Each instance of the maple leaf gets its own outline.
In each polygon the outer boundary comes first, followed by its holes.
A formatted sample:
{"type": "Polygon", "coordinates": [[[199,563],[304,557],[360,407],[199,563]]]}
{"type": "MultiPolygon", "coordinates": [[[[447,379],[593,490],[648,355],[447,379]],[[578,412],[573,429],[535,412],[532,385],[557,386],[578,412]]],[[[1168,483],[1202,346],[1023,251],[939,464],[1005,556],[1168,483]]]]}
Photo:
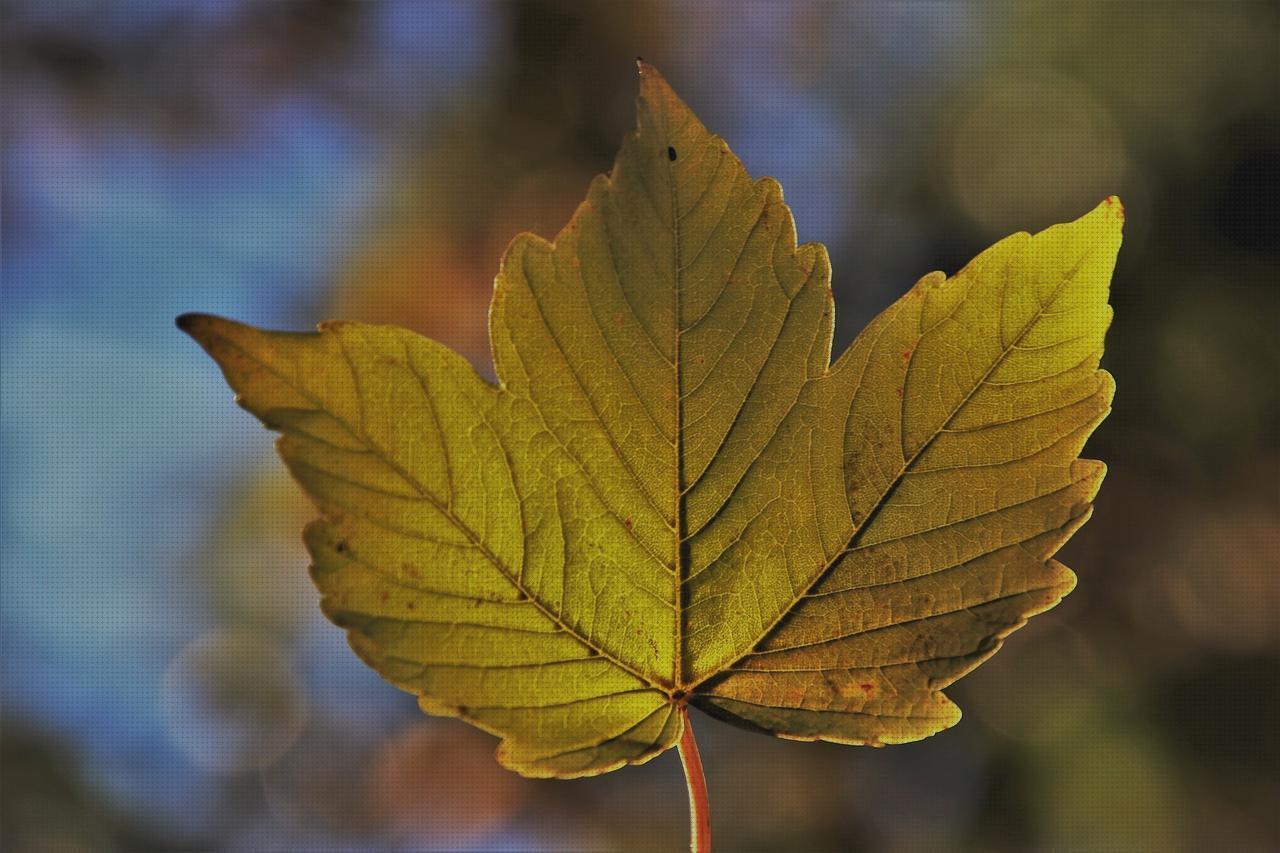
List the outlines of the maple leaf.
{"type": "Polygon", "coordinates": [[[585,776],[650,759],[681,740],[688,704],[738,725],[790,738],[882,745],[923,738],[957,722],[960,712],[940,691],[994,653],[1008,634],[1071,590],[1075,577],[1051,556],[1088,517],[1105,466],[1077,458],[1087,437],[1109,410],[1114,383],[1097,367],[1111,314],[1106,298],[1124,216],[1114,197],[1075,222],[1003,239],[952,277],[930,273],[872,323],[832,364],[833,307],[827,251],[818,244],[797,245],[792,217],[773,179],[752,180],[721,138],[710,134],[653,69],[642,63],[637,128],[553,243],[525,233],[510,243],[496,280],[490,321],[497,387],[446,347],[401,329],[335,321],[310,334],[269,332],[210,316],[186,315],[178,323],[216,359],[243,406],[280,434],[279,453],[323,515],[305,530],[324,609],[367,663],[434,714],[460,717],[501,737],[500,762],[528,776],[585,776]]]}

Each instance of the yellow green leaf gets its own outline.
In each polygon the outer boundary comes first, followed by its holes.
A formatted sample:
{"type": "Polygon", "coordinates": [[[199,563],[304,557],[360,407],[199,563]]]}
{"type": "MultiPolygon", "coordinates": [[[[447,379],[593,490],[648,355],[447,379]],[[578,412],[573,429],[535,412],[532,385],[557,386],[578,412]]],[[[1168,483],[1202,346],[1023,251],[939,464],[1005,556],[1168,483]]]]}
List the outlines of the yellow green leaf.
{"type": "Polygon", "coordinates": [[[752,180],[721,138],[710,134],[653,69],[642,63],[637,128],[553,243],[526,233],[512,241],[496,278],[490,326],[498,386],[485,382],[463,358],[437,343],[394,327],[326,322],[316,334],[271,333],[210,316],[187,315],[178,322],[217,360],[242,405],[279,433],[279,453],[322,514],[305,532],[325,610],[364,660],[433,714],[457,716],[501,737],[500,761],[527,776],[583,776],[650,759],[680,740],[685,703],[742,726],[792,738],[878,744],[917,740],[955,723],[960,712],[940,691],[996,651],[1005,636],[1070,591],[1075,577],[1051,556],[1086,519],[1104,467],[1077,455],[1108,409],[1114,385],[1098,364],[1110,315],[1106,296],[1124,217],[1115,198],[1073,223],[1004,239],[952,277],[928,274],[875,321],[831,364],[833,310],[827,252],[818,244],[797,245],[793,220],[775,180],[752,180]]]}

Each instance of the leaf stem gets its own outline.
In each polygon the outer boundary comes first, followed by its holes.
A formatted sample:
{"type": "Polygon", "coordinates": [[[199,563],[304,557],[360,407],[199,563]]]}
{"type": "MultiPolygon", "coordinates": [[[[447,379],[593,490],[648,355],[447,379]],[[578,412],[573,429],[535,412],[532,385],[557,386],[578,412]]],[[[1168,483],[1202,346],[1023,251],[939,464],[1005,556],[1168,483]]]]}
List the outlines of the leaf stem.
{"type": "Polygon", "coordinates": [[[681,704],[680,711],[683,721],[683,733],[677,749],[683,765],[690,800],[690,848],[693,853],[711,853],[711,843],[709,802],[705,778],[700,756],[687,706],[681,704]]]}

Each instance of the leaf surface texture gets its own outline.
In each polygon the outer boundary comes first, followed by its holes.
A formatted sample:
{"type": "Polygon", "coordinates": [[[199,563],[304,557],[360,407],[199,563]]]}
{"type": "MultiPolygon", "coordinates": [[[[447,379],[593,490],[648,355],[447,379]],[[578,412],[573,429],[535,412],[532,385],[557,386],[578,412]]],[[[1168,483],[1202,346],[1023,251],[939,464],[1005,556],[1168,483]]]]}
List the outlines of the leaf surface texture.
{"type": "Polygon", "coordinates": [[[208,315],[186,315],[178,322],[216,359],[243,406],[280,434],[279,453],[322,514],[304,534],[325,610],[365,661],[433,714],[458,716],[501,737],[499,760],[527,776],[584,776],[647,760],[680,740],[682,701],[735,724],[792,738],[876,744],[919,740],[956,722],[960,712],[940,691],[994,652],[1005,636],[1071,590],[1075,576],[1052,556],[1087,518],[1105,466],[1078,458],[1087,437],[1109,410],[1113,381],[1097,367],[1110,317],[1107,295],[1124,215],[1114,198],[1072,223],[1008,237],[953,276],[927,275],[876,319],[833,364],[830,266],[822,245],[797,245],[793,220],[775,180],[750,178],[722,139],[709,133],[652,68],[642,64],[637,128],[553,243],[526,233],[511,242],[497,276],[490,325],[498,387],[487,382],[456,352],[402,329],[335,321],[310,334],[268,332],[208,315]]]}

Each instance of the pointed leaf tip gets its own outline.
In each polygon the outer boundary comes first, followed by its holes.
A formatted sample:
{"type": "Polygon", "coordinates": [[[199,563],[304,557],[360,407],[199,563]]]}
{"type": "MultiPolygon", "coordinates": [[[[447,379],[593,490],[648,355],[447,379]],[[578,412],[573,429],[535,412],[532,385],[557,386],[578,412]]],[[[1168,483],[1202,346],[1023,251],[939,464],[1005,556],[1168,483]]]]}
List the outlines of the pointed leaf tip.
{"type": "Polygon", "coordinates": [[[1097,204],[1094,208],[1080,216],[1077,221],[1082,222],[1089,220],[1100,223],[1116,226],[1118,230],[1122,230],[1125,219],[1125,208],[1120,198],[1116,195],[1110,195],[1097,204]]]}
{"type": "Polygon", "coordinates": [[[655,133],[654,140],[661,143],[659,150],[673,162],[680,155],[677,146],[676,157],[669,157],[668,148],[673,140],[667,138],[681,129],[686,138],[703,136],[707,134],[706,128],[689,107],[654,66],[642,59],[637,58],[637,65],[640,81],[637,103],[637,126],[642,132],[649,128],[655,133]]]}
{"type": "Polygon", "coordinates": [[[220,323],[229,324],[233,322],[210,314],[195,312],[188,312],[175,318],[175,326],[196,341],[203,348],[208,349],[207,340],[211,329],[215,328],[220,323]]]}
{"type": "Polygon", "coordinates": [[[658,102],[667,102],[677,106],[681,111],[687,111],[687,108],[657,68],[641,58],[637,58],[637,67],[640,80],[640,96],[658,102]]]}
{"type": "Polygon", "coordinates": [[[1110,195],[1103,201],[1102,205],[1123,223],[1125,217],[1125,208],[1120,198],[1116,195],[1110,195]]]}
{"type": "Polygon", "coordinates": [[[194,339],[203,347],[207,349],[206,341],[211,330],[223,326],[235,326],[242,325],[211,314],[193,312],[183,314],[175,318],[175,326],[194,339]]]}

